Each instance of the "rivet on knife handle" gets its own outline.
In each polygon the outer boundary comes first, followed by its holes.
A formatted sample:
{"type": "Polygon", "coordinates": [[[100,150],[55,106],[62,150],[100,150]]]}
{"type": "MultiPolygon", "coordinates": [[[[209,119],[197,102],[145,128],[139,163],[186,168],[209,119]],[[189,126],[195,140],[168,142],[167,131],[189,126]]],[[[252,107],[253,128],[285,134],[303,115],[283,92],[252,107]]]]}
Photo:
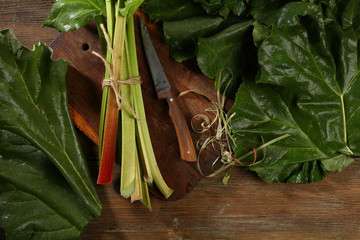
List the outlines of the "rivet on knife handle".
{"type": "Polygon", "coordinates": [[[170,85],[155,50],[150,37],[146,26],[141,16],[140,18],[140,25],[142,41],[146,58],[155,87],[156,92],[159,99],[166,99],[168,103],[169,107],[169,114],[175,127],[176,132],[178,139],[180,151],[181,159],[191,162],[195,162],[197,158],[193,142],[191,137],[190,132],[185,119],[178,105],[176,100],[173,96],[170,89],[170,85]]]}

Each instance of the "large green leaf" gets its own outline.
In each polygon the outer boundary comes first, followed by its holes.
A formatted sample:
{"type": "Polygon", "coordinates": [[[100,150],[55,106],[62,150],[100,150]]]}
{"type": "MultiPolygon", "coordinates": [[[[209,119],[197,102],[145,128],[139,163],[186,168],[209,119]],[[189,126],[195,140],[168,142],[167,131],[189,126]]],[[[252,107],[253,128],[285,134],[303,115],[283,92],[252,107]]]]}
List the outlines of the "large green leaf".
{"type": "Polygon", "coordinates": [[[297,16],[302,15],[310,15],[316,12],[318,8],[314,3],[310,3],[301,1],[283,0],[254,0],[250,2],[249,10],[251,14],[257,22],[266,24],[271,25],[279,26],[283,24],[288,24],[294,21],[297,16]]]}
{"type": "MultiPolygon", "coordinates": [[[[287,99],[279,94],[276,90],[270,86],[263,84],[256,84],[251,81],[246,81],[240,86],[234,105],[229,114],[236,113],[230,124],[231,124],[232,134],[237,143],[236,154],[238,156],[247,151],[249,147],[257,147],[262,145],[263,141],[268,142],[289,133],[291,136],[275,143],[266,148],[265,158],[258,164],[250,168],[257,172],[262,179],[268,182],[313,182],[322,179],[325,175],[324,171],[319,165],[318,159],[325,159],[330,158],[320,150],[308,137],[308,133],[303,131],[292,115],[287,99]],[[309,167],[314,168],[314,172],[308,170],[309,167]],[[309,166],[307,163],[317,161],[309,166]]],[[[260,161],[264,157],[260,151],[259,156],[260,161]]],[[[293,98],[290,95],[289,99],[293,98]]]]}
{"type": "Polygon", "coordinates": [[[7,240],[42,239],[56,240],[73,239],[79,236],[82,230],[92,217],[84,204],[73,191],[57,169],[46,155],[23,138],[9,132],[3,131],[0,134],[0,226],[5,228],[7,240]]]}
{"type": "Polygon", "coordinates": [[[344,28],[329,14],[327,18],[323,17],[322,11],[319,7],[315,14],[303,17],[297,17],[291,24],[274,27],[271,34],[262,44],[259,50],[259,62],[261,66],[261,73],[257,83],[247,82],[241,86],[235,103],[231,113],[236,112],[231,124],[238,147],[236,151],[238,155],[248,147],[262,145],[262,136],[266,142],[286,134],[291,136],[270,146],[266,150],[264,161],[252,167],[263,179],[269,182],[287,181],[298,182],[313,182],[321,178],[323,170],[340,171],[355,161],[350,157],[359,153],[360,131],[360,114],[359,110],[360,96],[357,92],[360,86],[359,70],[358,38],[353,27],[344,28]]]}
{"type": "Polygon", "coordinates": [[[216,87],[223,91],[230,81],[227,95],[233,97],[244,77],[254,77],[258,66],[255,42],[259,46],[268,33],[270,25],[287,24],[294,21],[298,15],[306,15],[314,13],[318,7],[313,1],[275,0],[257,0],[245,1],[223,0],[183,0],[176,3],[169,3],[165,0],[146,0],[143,9],[152,19],[164,22],[164,33],[167,42],[170,46],[170,55],[180,62],[196,56],[199,67],[204,74],[212,79],[218,76],[228,76],[224,78],[218,79],[216,87]],[[202,7],[205,11],[197,10],[202,7]],[[248,25],[255,24],[256,28],[248,25]],[[255,29],[252,35],[251,29],[255,29]],[[223,75],[223,71],[228,72],[223,75]]]}
{"type": "Polygon", "coordinates": [[[223,19],[219,17],[209,16],[197,16],[195,17],[189,18],[182,20],[168,22],[164,22],[164,32],[167,44],[171,45],[170,46],[170,53],[172,57],[181,62],[195,56],[196,52],[197,44],[197,37],[207,35],[217,30],[223,21],[223,19]]]}
{"type": "Polygon", "coordinates": [[[5,30],[0,32],[0,129],[7,130],[23,137],[46,155],[59,170],[78,197],[93,216],[99,216],[101,209],[101,205],[94,187],[70,116],[68,108],[68,100],[66,91],[65,76],[68,63],[63,60],[51,61],[52,50],[44,44],[39,44],[31,51],[22,46],[11,31],[5,30]]]}
{"type": "Polygon", "coordinates": [[[55,28],[59,31],[64,32],[70,31],[78,29],[82,27],[89,22],[94,18],[101,15],[106,16],[106,9],[105,0],[55,0],[51,10],[45,22],[44,21],[44,26],[47,26],[55,28]]]}
{"type": "Polygon", "coordinates": [[[191,0],[145,0],[141,7],[143,11],[150,14],[150,18],[155,21],[172,21],[184,19],[190,17],[198,16],[207,14],[205,12],[200,5],[195,3],[191,0]]]}

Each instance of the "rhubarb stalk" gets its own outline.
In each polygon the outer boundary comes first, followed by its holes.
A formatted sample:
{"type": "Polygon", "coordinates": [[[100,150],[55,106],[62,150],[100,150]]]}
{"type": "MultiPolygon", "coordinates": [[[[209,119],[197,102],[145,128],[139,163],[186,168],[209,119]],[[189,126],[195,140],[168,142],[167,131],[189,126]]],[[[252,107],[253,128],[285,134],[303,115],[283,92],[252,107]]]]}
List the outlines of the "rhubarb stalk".
{"type": "Polygon", "coordinates": [[[118,1],[115,7],[112,1],[107,0],[107,33],[104,34],[107,38],[106,65],[111,66],[106,68],[105,79],[113,77],[110,81],[118,81],[119,89],[105,86],[103,92],[103,99],[100,119],[99,146],[99,154],[100,166],[98,180],[98,184],[106,184],[111,183],[116,153],[117,140],[121,142],[121,176],[120,191],[122,196],[127,198],[131,197],[131,201],[140,200],[151,210],[150,200],[148,190],[148,185],[152,186],[154,181],[155,184],[167,199],[171,195],[172,191],[167,185],[162,177],[156,161],[150,138],[142,96],[141,86],[138,82],[139,76],[136,48],[133,14],[142,1],[118,1]],[[116,103],[117,97],[121,97],[121,117],[119,117],[119,105],[116,103]],[[118,130],[118,121],[121,121],[121,123],[118,130]],[[117,136],[121,133],[121,137],[117,136]]]}

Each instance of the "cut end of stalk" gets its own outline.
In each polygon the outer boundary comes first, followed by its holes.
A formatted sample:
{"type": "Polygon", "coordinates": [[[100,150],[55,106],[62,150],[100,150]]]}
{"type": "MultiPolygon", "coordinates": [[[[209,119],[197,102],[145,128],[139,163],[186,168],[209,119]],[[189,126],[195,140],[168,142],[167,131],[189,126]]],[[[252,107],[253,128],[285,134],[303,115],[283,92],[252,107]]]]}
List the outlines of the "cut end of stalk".
{"type": "Polygon", "coordinates": [[[142,186],[142,197],[140,201],[150,210],[148,211],[152,211],[152,209],[150,199],[147,183],[143,181],[141,182],[142,186]]]}
{"type": "Polygon", "coordinates": [[[140,201],[150,210],[148,211],[152,211],[152,207],[151,206],[150,201],[144,200],[146,199],[141,199],[140,201]]]}
{"type": "Polygon", "coordinates": [[[136,202],[134,201],[140,200],[144,197],[142,195],[143,191],[142,186],[141,173],[140,166],[138,161],[136,161],[136,166],[135,183],[135,189],[132,195],[131,196],[131,203],[136,202]]]}
{"type": "Polygon", "coordinates": [[[166,199],[170,197],[172,195],[173,191],[173,189],[169,188],[165,193],[163,192],[164,195],[166,199]]]}
{"type": "Polygon", "coordinates": [[[150,170],[152,174],[155,184],[160,191],[166,199],[170,197],[173,192],[173,190],[169,187],[168,186],[164,180],[159,169],[155,158],[151,161],[150,162],[150,170]]]}
{"type": "Polygon", "coordinates": [[[152,177],[150,178],[146,176],[144,176],[144,180],[148,186],[149,185],[151,188],[153,185],[153,178],[152,177]]]}
{"type": "Polygon", "coordinates": [[[135,203],[134,202],[142,199],[141,196],[140,196],[136,194],[132,194],[131,197],[131,203],[135,203]]]}
{"type": "Polygon", "coordinates": [[[106,107],[106,114],[104,124],[104,130],[101,147],[102,146],[101,152],[100,165],[98,180],[98,184],[107,184],[111,183],[115,160],[116,150],[116,139],[118,116],[118,110],[115,102],[114,101],[114,94],[111,92],[109,92],[108,97],[108,104],[106,107]]]}
{"type": "Polygon", "coordinates": [[[98,178],[97,183],[98,184],[105,184],[103,185],[108,184],[110,184],[112,181],[111,177],[110,179],[102,179],[98,178]]]}
{"type": "Polygon", "coordinates": [[[170,188],[166,185],[165,181],[164,184],[160,184],[156,183],[157,186],[163,195],[166,199],[170,197],[172,195],[173,191],[174,190],[170,188]]]}
{"type": "Polygon", "coordinates": [[[114,161],[113,161],[106,163],[107,162],[103,159],[100,166],[99,173],[97,181],[97,184],[110,184],[112,181],[112,177],[114,165],[114,161]]]}
{"type": "Polygon", "coordinates": [[[112,177],[114,166],[114,160],[112,159],[107,158],[103,158],[100,164],[99,175],[98,174],[97,184],[110,184],[112,181],[112,177]]]}
{"type": "Polygon", "coordinates": [[[122,197],[126,198],[130,198],[133,193],[134,193],[135,189],[135,184],[131,184],[131,185],[125,188],[121,188],[120,191],[122,197]]]}
{"type": "MultiPolygon", "coordinates": [[[[111,171],[101,171],[100,169],[97,181],[97,184],[110,184],[112,181],[112,174],[111,175],[110,172],[111,171]]],[[[112,171],[111,172],[112,173],[112,171]]]]}
{"type": "Polygon", "coordinates": [[[130,200],[131,198],[130,202],[133,203],[139,200],[142,200],[140,199],[142,198],[137,195],[132,194],[130,200]]]}

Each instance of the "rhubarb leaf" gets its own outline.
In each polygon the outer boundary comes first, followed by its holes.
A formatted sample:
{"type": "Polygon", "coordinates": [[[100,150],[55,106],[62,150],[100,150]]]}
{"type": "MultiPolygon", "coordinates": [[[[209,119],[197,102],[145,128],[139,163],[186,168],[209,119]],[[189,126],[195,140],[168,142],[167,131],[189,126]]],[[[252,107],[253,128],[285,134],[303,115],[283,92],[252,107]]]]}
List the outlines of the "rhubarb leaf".
{"type": "Polygon", "coordinates": [[[0,134],[0,226],[5,229],[7,239],[46,239],[53,240],[74,239],[78,237],[86,224],[90,221],[92,217],[87,208],[74,192],[58,170],[44,153],[23,138],[3,130],[0,134]]]}
{"type": "Polygon", "coordinates": [[[324,171],[341,171],[354,162],[353,155],[358,155],[360,148],[360,131],[359,127],[360,115],[360,96],[358,92],[360,86],[358,45],[359,41],[353,25],[345,28],[334,18],[334,14],[323,15],[322,10],[319,6],[315,14],[294,18],[293,22],[272,29],[272,33],[261,45],[259,52],[259,61],[261,68],[257,85],[249,80],[240,87],[234,106],[229,114],[237,112],[231,122],[231,126],[237,146],[235,154],[239,155],[251,146],[260,146],[263,142],[267,142],[285,134],[292,135],[267,147],[263,154],[264,159],[250,168],[258,173],[260,177],[269,182],[313,182],[321,179],[324,175],[324,171]]]}
{"type": "MultiPolygon", "coordinates": [[[[236,113],[230,122],[232,134],[237,146],[235,150],[237,156],[247,152],[249,147],[257,147],[276,138],[290,133],[290,137],[274,143],[267,147],[265,151],[258,152],[258,159],[259,163],[249,169],[256,171],[261,178],[268,182],[314,182],[320,180],[325,176],[325,172],[322,168],[318,159],[328,159],[327,155],[308,139],[308,135],[298,125],[291,112],[286,100],[284,101],[281,95],[273,87],[263,84],[256,84],[251,81],[245,81],[240,87],[232,109],[229,114],[236,113]]],[[[249,163],[254,159],[248,158],[249,163]]]]}
{"type": "Polygon", "coordinates": [[[44,44],[37,45],[31,51],[22,46],[10,30],[0,31],[0,129],[7,130],[24,138],[45,154],[59,170],[73,190],[83,203],[84,207],[88,209],[92,216],[99,216],[101,209],[101,205],[91,178],[69,113],[65,79],[68,63],[63,60],[51,61],[52,50],[44,44]]]}
{"type": "Polygon", "coordinates": [[[44,26],[47,26],[55,28],[59,31],[62,32],[72,31],[80,28],[84,26],[94,18],[101,15],[106,16],[106,6],[104,0],[79,0],[75,1],[69,0],[55,0],[55,1],[47,18],[44,23],[44,26]]]}
{"type": "Polygon", "coordinates": [[[256,49],[268,34],[271,25],[293,22],[298,15],[307,15],[312,14],[316,11],[318,4],[323,1],[265,0],[238,1],[232,0],[183,0],[176,4],[163,0],[146,0],[143,9],[154,21],[163,21],[165,40],[170,46],[170,55],[179,62],[184,61],[195,56],[202,72],[208,77],[227,76],[216,81],[216,87],[223,91],[230,81],[227,93],[228,96],[234,96],[243,78],[254,78],[258,67],[256,49]],[[240,37],[239,33],[245,29],[242,29],[250,21],[257,27],[248,26],[248,30],[253,29],[254,32],[246,31],[240,37]],[[217,20],[216,27],[210,24],[217,20]]]}
{"type": "Polygon", "coordinates": [[[282,24],[288,24],[294,21],[297,16],[302,15],[310,15],[316,12],[318,8],[316,4],[303,1],[283,0],[252,0],[249,4],[249,12],[257,22],[269,25],[273,25],[278,26],[282,24]]]}
{"type": "Polygon", "coordinates": [[[200,36],[206,35],[213,32],[217,30],[223,21],[223,19],[219,17],[207,16],[195,16],[197,17],[188,18],[183,20],[167,22],[164,22],[164,31],[166,43],[170,45],[170,53],[173,58],[180,62],[187,60],[195,56],[196,52],[197,44],[197,38],[200,36]]]}
{"type": "Polygon", "coordinates": [[[147,13],[151,13],[150,18],[155,21],[174,21],[183,19],[196,16],[206,15],[206,13],[199,4],[197,4],[191,0],[145,0],[141,7],[143,11],[147,13]]]}
{"type": "MultiPolygon", "coordinates": [[[[200,68],[204,75],[213,79],[221,72],[227,70],[230,74],[232,79],[228,94],[231,95],[235,95],[237,89],[241,82],[241,77],[243,74],[256,71],[250,71],[256,60],[256,49],[250,46],[253,41],[251,35],[253,21],[249,20],[250,21],[241,22],[233,25],[216,34],[209,37],[202,37],[198,39],[198,46],[197,61],[200,68]]],[[[224,77],[222,79],[220,88],[223,92],[227,85],[228,81],[223,81],[224,77]]]]}

